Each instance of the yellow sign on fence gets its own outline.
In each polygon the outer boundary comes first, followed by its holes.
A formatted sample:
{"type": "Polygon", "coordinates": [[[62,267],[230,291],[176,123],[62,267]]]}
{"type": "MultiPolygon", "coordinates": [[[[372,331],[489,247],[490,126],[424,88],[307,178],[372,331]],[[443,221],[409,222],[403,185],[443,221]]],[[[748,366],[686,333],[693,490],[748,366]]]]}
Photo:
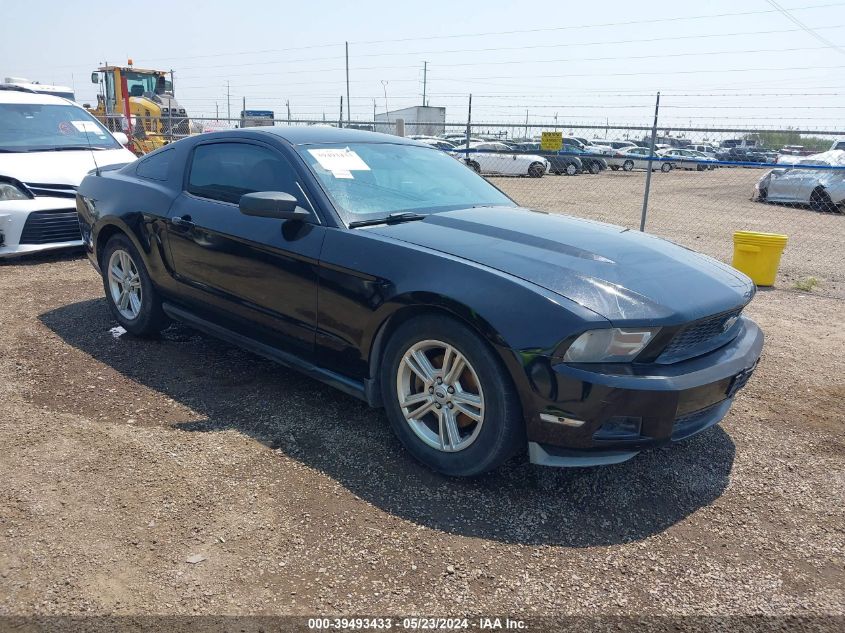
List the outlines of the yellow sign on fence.
{"type": "Polygon", "coordinates": [[[558,151],[562,149],[562,132],[542,132],[541,141],[541,150],[558,151]]]}

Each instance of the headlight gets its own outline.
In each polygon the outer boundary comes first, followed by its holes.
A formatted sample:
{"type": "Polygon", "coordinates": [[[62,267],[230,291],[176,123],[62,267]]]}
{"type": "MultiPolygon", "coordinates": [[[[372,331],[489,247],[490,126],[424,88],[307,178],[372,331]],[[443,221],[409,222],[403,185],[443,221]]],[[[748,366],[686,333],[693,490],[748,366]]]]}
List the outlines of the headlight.
{"type": "Polygon", "coordinates": [[[628,362],[633,360],[657,334],[660,328],[640,329],[605,328],[587,331],[580,335],[570,346],[564,355],[564,361],[589,363],[596,362],[628,362]]]}
{"type": "Polygon", "coordinates": [[[0,201],[21,200],[26,200],[30,198],[29,195],[14,184],[0,181],[0,201]]]}

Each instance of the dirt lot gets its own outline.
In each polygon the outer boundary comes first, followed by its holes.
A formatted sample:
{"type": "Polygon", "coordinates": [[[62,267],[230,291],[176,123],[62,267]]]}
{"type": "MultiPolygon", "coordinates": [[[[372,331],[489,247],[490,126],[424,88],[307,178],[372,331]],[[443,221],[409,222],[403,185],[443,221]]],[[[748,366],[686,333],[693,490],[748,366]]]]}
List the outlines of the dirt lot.
{"type": "MultiPolygon", "coordinates": [[[[766,170],[739,168],[723,168],[714,171],[702,172],[675,170],[669,173],[655,172],[652,179],[646,230],[730,263],[733,249],[732,236],[734,231],[745,230],[787,234],[790,239],[782,259],[778,281],[782,287],[792,287],[796,281],[815,276],[821,284],[815,290],[827,295],[845,298],[845,214],[816,213],[806,208],[751,202],[754,185],[766,170]]],[[[495,177],[491,180],[522,205],[545,210],[556,211],[639,229],[645,177],[645,171],[607,171],[597,175],[584,174],[573,177],[548,175],[540,179],[495,177]]]]}
{"type": "MultiPolygon", "coordinates": [[[[544,471],[519,458],[497,473],[475,481],[449,481],[413,463],[390,433],[384,415],[330,388],[183,327],[173,327],[155,342],[113,336],[99,278],[81,256],[53,256],[0,265],[0,327],[4,347],[0,368],[0,614],[480,614],[845,614],[845,439],[843,363],[842,299],[784,290],[761,291],[748,311],[768,334],[763,362],[723,424],[679,446],[643,454],[624,464],[596,469],[544,471]]],[[[550,177],[538,182],[550,188],[580,185],[578,178],[550,177]]],[[[537,185],[538,181],[502,179],[508,189],[537,185]]],[[[802,259],[791,246],[786,269],[800,268],[802,259]]],[[[601,208],[601,187],[593,184],[594,208],[601,208]]],[[[845,218],[803,214],[840,225],[845,218]]],[[[638,175],[606,174],[622,183],[638,175]]],[[[669,174],[690,180],[712,174],[669,174]]],[[[701,232],[701,246],[717,246],[701,232]]]]}

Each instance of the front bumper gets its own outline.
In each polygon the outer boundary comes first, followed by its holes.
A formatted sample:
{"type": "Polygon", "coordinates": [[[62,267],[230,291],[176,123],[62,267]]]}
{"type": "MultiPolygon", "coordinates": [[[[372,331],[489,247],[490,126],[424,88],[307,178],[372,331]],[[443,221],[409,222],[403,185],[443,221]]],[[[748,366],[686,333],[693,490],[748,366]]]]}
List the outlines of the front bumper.
{"type": "Polygon", "coordinates": [[[37,197],[27,200],[0,202],[0,258],[11,257],[37,252],[82,246],[81,234],[73,239],[65,239],[69,236],[64,231],[53,232],[48,217],[37,240],[21,240],[27,221],[32,213],[45,214],[57,213],[62,214],[76,212],[74,200],[66,198],[37,197]],[[61,237],[53,242],[49,237],[54,234],[61,237]]]}
{"type": "Polygon", "coordinates": [[[744,386],[758,362],[763,346],[763,333],[753,321],[742,316],[738,335],[726,345],[703,356],[669,365],[621,365],[554,364],[536,359],[526,368],[531,394],[525,409],[530,461],[540,464],[558,466],[590,466],[625,461],[644,449],[656,447],[685,439],[716,424],[727,414],[736,392],[744,386]],[[640,427],[632,434],[615,437],[595,433],[622,419],[640,427]]]}

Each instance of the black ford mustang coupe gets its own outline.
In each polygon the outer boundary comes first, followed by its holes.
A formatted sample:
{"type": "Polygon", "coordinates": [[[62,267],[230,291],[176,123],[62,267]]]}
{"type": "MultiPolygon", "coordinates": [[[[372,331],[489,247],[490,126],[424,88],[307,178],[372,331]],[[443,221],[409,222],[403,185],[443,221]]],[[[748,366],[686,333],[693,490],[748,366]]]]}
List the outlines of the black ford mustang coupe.
{"type": "Polygon", "coordinates": [[[107,302],[116,320],[134,336],[155,335],[173,318],[320,379],[375,406],[383,406],[396,434],[411,454],[438,472],[467,476],[489,471],[526,446],[532,463],[562,466],[598,465],[624,461],[644,449],[683,439],[720,421],[760,358],[763,332],[741,313],[756,291],[751,281],[733,268],[653,236],[613,226],[523,208],[460,162],[426,145],[398,137],[344,129],[267,127],[204,134],[178,141],[121,168],[89,175],[78,189],[77,205],[83,237],[92,263],[102,274],[107,302]]]}

